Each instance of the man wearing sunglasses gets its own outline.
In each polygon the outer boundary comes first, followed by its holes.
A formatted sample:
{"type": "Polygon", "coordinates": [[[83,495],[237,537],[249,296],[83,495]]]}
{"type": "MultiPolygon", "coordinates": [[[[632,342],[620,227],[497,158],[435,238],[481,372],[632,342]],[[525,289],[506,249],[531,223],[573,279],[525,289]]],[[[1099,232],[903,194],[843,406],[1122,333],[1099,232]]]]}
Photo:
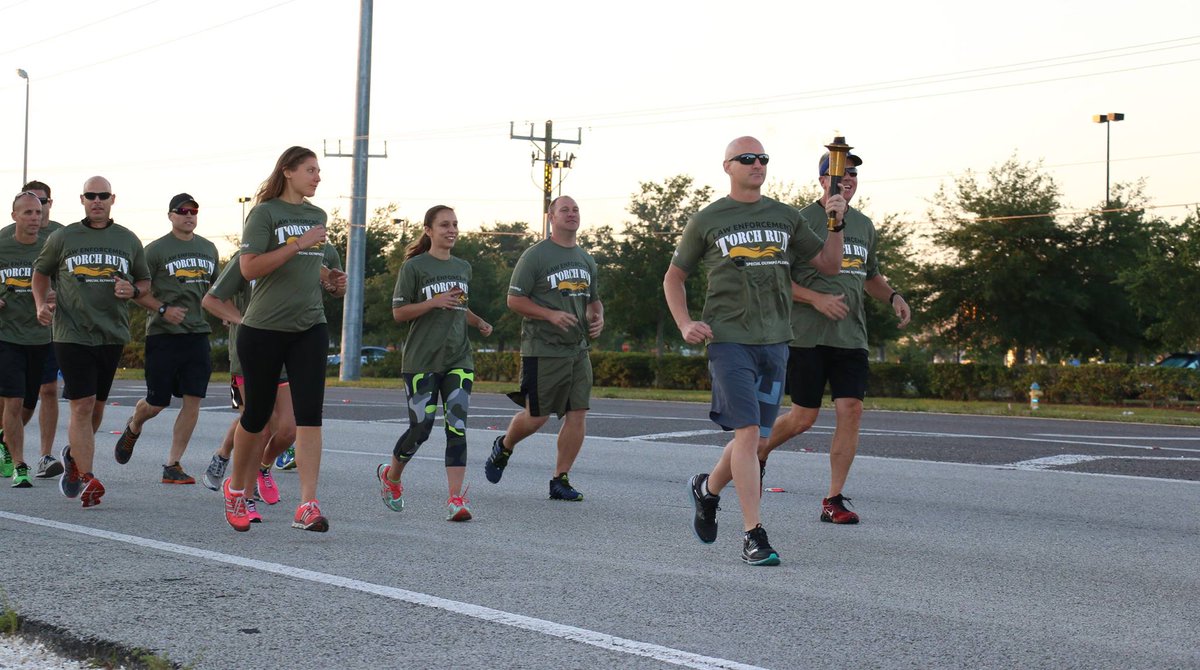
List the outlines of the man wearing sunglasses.
{"type": "Polygon", "coordinates": [[[172,230],[147,246],[145,252],[151,276],[150,292],[137,298],[136,302],[151,311],[146,326],[145,357],[146,397],[136,403],[134,411],[116,444],[114,454],[118,463],[127,464],[146,422],[170,405],[173,394],[182,398],[182,408],[175,421],[171,449],[160,480],[165,484],[194,484],[195,480],[183,470],[180,462],[197,422],[201,400],[205,397],[211,373],[209,335],[212,331],[199,304],[215,279],[219,257],[215,244],[195,233],[199,206],[195,199],[186,192],[171,197],[167,214],[172,230]]]}
{"type": "MultiPolygon", "coordinates": [[[[39,424],[41,438],[40,451],[35,477],[41,479],[56,477],[62,473],[62,465],[52,454],[58,419],[58,365],[52,345],[47,350],[41,373],[41,386],[31,405],[23,408],[21,414],[23,424],[27,425],[40,401],[39,424]]],[[[35,179],[25,184],[21,193],[30,193],[40,201],[41,215],[38,233],[39,239],[43,241],[54,231],[64,226],[60,223],[49,219],[52,202],[50,186],[35,179]]],[[[16,225],[12,223],[0,230],[0,242],[13,237],[16,225]]],[[[4,430],[0,427],[0,444],[4,443],[4,430]]]]}
{"type": "Polygon", "coordinates": [[[50,234],[34,266],[32,286],[40,324],[51,325],[55,350],[64,377],[64,396],[69,400],[68,445],[60,452],[64,471],[59,480],[60,491],[69,498],[80,497],[83,508],[99,505],[106,490],[93,473],[95,434],[103,418],[104,408],[121,355],[129,336],[128,302],[149,291],[150,277],[142,244],[133,232],[115,223],[110,216],[116,197],[108,180],[98,176],[86,180],[80,199],[85,211],[85,218],[50,234]],[[56,299],[49,299],[51,281],[55,282],[56,299]]]}
{"type": "MultiPolygon", "coordinates": [[[[720,491],[732,481],[737,488],[744,524],[742,560],[751,565],[778,565],[780,560],[760,522],[760,489],[755,475],[757,450],[765,443],[778,412],[786,364],[792,299],[790,265],[794,262],[811,264],[820,273],[837,274],[843,254],[840,227],[823,240],[802,223],[798,210],[761,195],[769,158],[760,142],[751,136],[732,140],[725,152],[724,169],[730,180],[730,194],[694,214],[683,232],[663,281],[666,301],[685,341],[693,345],[707,340],[712,392],[710,419],[734,434],[711,473],[694,475],[688,485],[696,509],[692,528],[701,542],[713,543],[717,535],[716,515],[720,491]],[[692,320],[687,305],[685,279],[701,265],[709,277],[701,321],[692,320]]],[[[828,212],[840,222],[846,203],[838,197],[829,201],[828,212]]]]}
{"type": "MultiPolygon", "coordinates": [[[[876,251],[878,238],[872,221],[858,210],[848,207],[844,216],[844,251],[839,274],[825,277],[802,265],[793,265],[792,278],[797,285],[792,316],[793,339],[789,348],[787,382],[792,404],[790,411],[777,419],[766,445],[759,447],[760,479],[764,477],[768,454],[781,444],[811,428],[817,418],[827,382],[834,402],[836,422],[830,453],[831,480],[827,495],[822,501],[819,520],[836,524],[857,524],[860,516],[847,508],[843,489],[856,452],[868,373],[868,347],[864,304],[866,295],[889,303],[903,328],[912,317],[906,301],[879,272],[876,251]]],[[[860,157],[848,153],[845,174],[840,181],[840,194],[831,192],[828,152],[819,160],[819,179],[824,196],[800,211],[809,228],[820,237],[827,233],[825,203],[838,196],[848,204],[857,191],[860,157]]]]}

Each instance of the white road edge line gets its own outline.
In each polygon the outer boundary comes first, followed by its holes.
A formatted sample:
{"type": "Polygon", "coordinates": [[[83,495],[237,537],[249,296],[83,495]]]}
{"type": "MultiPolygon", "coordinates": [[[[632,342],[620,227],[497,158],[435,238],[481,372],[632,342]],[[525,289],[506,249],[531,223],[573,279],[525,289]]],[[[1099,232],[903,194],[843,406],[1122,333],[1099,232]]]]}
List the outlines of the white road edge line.
{"type": "Polygon", "coordinates": [[[412,604],[446,611],[456,614],[617,652],[696,669],[745,670],[766,670],[759,667],[693,653],[485,607],[349,578],[300,568],[93,528],[0,511],[0,518],[94,537],[141,547],[260,571],[300,580],[362,592],[412,604]]]}

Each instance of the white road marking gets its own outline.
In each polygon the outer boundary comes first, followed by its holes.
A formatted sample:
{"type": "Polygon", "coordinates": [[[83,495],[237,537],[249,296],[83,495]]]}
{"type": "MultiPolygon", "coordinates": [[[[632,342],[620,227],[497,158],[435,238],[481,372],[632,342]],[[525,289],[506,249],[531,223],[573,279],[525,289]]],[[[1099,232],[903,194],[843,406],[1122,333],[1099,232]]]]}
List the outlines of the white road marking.
{"type": "Polygon", "coordinates": [[[1115,455],[1097,455],[1059,454],[1013,463],[1003,467],[1024,470],[1041,470],[1084,462],[1109,459],[1132,460],[1165,461],[1174,461],[1185,462],[1200,461],[1200,458],[1186,457],[1129,456],[1115,455]]]}
{"type": "Polygon", "coordinates": [[[1005,467],[1021,470],[1042,470],[1062,466],[1073,465],[1078,463],[1104,459],[1106,457],[1100,456],[1096,456],[1073,454],[1060,454],[1013,463],[1005,467]]]}
{"type": "Polygon", "coordinates": [[[0,518],[118,542],[163,552],[270,573],[289,578],[376,595],[410,604],[438,609],[472,618],[592,646],[609,651],[643,657],[685,667],[701,669],[765,670],[759,667],[719,658],[709,657],[659,645],[619,637],[599,632],[398,588],[300,568],[88,527],[0,511],[0,518]]]}
{"type": "Polygon", "coordinates": [[[652,440],[681,437],[688,437],[705,435],[720,434],[727,431],[717,429],[685,431],[640,435],[617,438],[609,438],[618,441],[635,441],[652,440]]]}
{"type": "MultiPolygon", "coordinates": [[[[888,435],[898,435],[924,437],[963,438],[985,440],[1000,440],[1057,444],[1067,444],[1087,446],[1098,446],[1142,450],[1151,450],[1178,451],[1200,453],[1200,449],[1193,449],[1178,447],[1160,447],[1136,444],[1127,444],[1092,441],[1088,440],[1052,439],[1003,435],[967,434],[919,431],[908,431],[877,429],[862,429],[861,434],[888,435]]],[[[1115,439],[1102,437],[1096,439],[1115,439]]]]}
{"type": "MultiPolygon", "coordinates": [[[[1142,440],[1183,441],[1200,441],[1200,433],[1193,437],[1173,437],[1151,436],[1096,436],[1092,435],[1086,436],[1092,439],[1142,440]]],[[[1079,437],[1078,435],[1068,434],[1042,433],[1035,433],[1034,435],[1046,437],[1079,437]]]]}

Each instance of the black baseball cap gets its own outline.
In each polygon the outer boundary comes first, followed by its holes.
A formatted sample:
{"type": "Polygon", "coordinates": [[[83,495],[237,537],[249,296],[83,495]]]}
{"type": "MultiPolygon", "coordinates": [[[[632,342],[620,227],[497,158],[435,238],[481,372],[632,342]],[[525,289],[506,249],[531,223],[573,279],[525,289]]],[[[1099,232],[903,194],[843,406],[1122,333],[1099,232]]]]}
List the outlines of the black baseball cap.
{"type": "Polygon", "coordinates": [[[168,211],[172,211],[186,203],[190,203],[198,208],[198,202],[190,194],[184,193],[180,193],[171,198],[168,211]]]}
{"type": "MultiPolygon", "coordinates": [[[[819,162],[819,170],[818,175],[822,176],[826,175],[828,170],[830,157],[828,151],[822,155],[822,156],[819,162]]],[[[858,156],[852,153],[847,153],[847,165],[855,167],[860,166],[864,161],[858,156]]]]}

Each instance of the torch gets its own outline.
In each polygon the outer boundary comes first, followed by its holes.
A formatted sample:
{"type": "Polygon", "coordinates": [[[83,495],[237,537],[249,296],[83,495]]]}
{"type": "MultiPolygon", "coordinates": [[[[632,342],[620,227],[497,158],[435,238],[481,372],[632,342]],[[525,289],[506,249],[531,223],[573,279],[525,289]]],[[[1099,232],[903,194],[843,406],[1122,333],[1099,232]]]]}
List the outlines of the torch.
{"type": "MultiPolygon", "coordinates": [[[[844,136],[837,135],[831,144],[826,145],[829,155],[829,163],[827,172],[830,177],[830,185],[829,194],[840,193],[840,182],[844,174],[847,154],[853,147],[846,144],[844,136]]],[[[842,229],[837,226],[836,217],[830,216],[827,223],[828,230],[834,232],[842,229]]]]}

